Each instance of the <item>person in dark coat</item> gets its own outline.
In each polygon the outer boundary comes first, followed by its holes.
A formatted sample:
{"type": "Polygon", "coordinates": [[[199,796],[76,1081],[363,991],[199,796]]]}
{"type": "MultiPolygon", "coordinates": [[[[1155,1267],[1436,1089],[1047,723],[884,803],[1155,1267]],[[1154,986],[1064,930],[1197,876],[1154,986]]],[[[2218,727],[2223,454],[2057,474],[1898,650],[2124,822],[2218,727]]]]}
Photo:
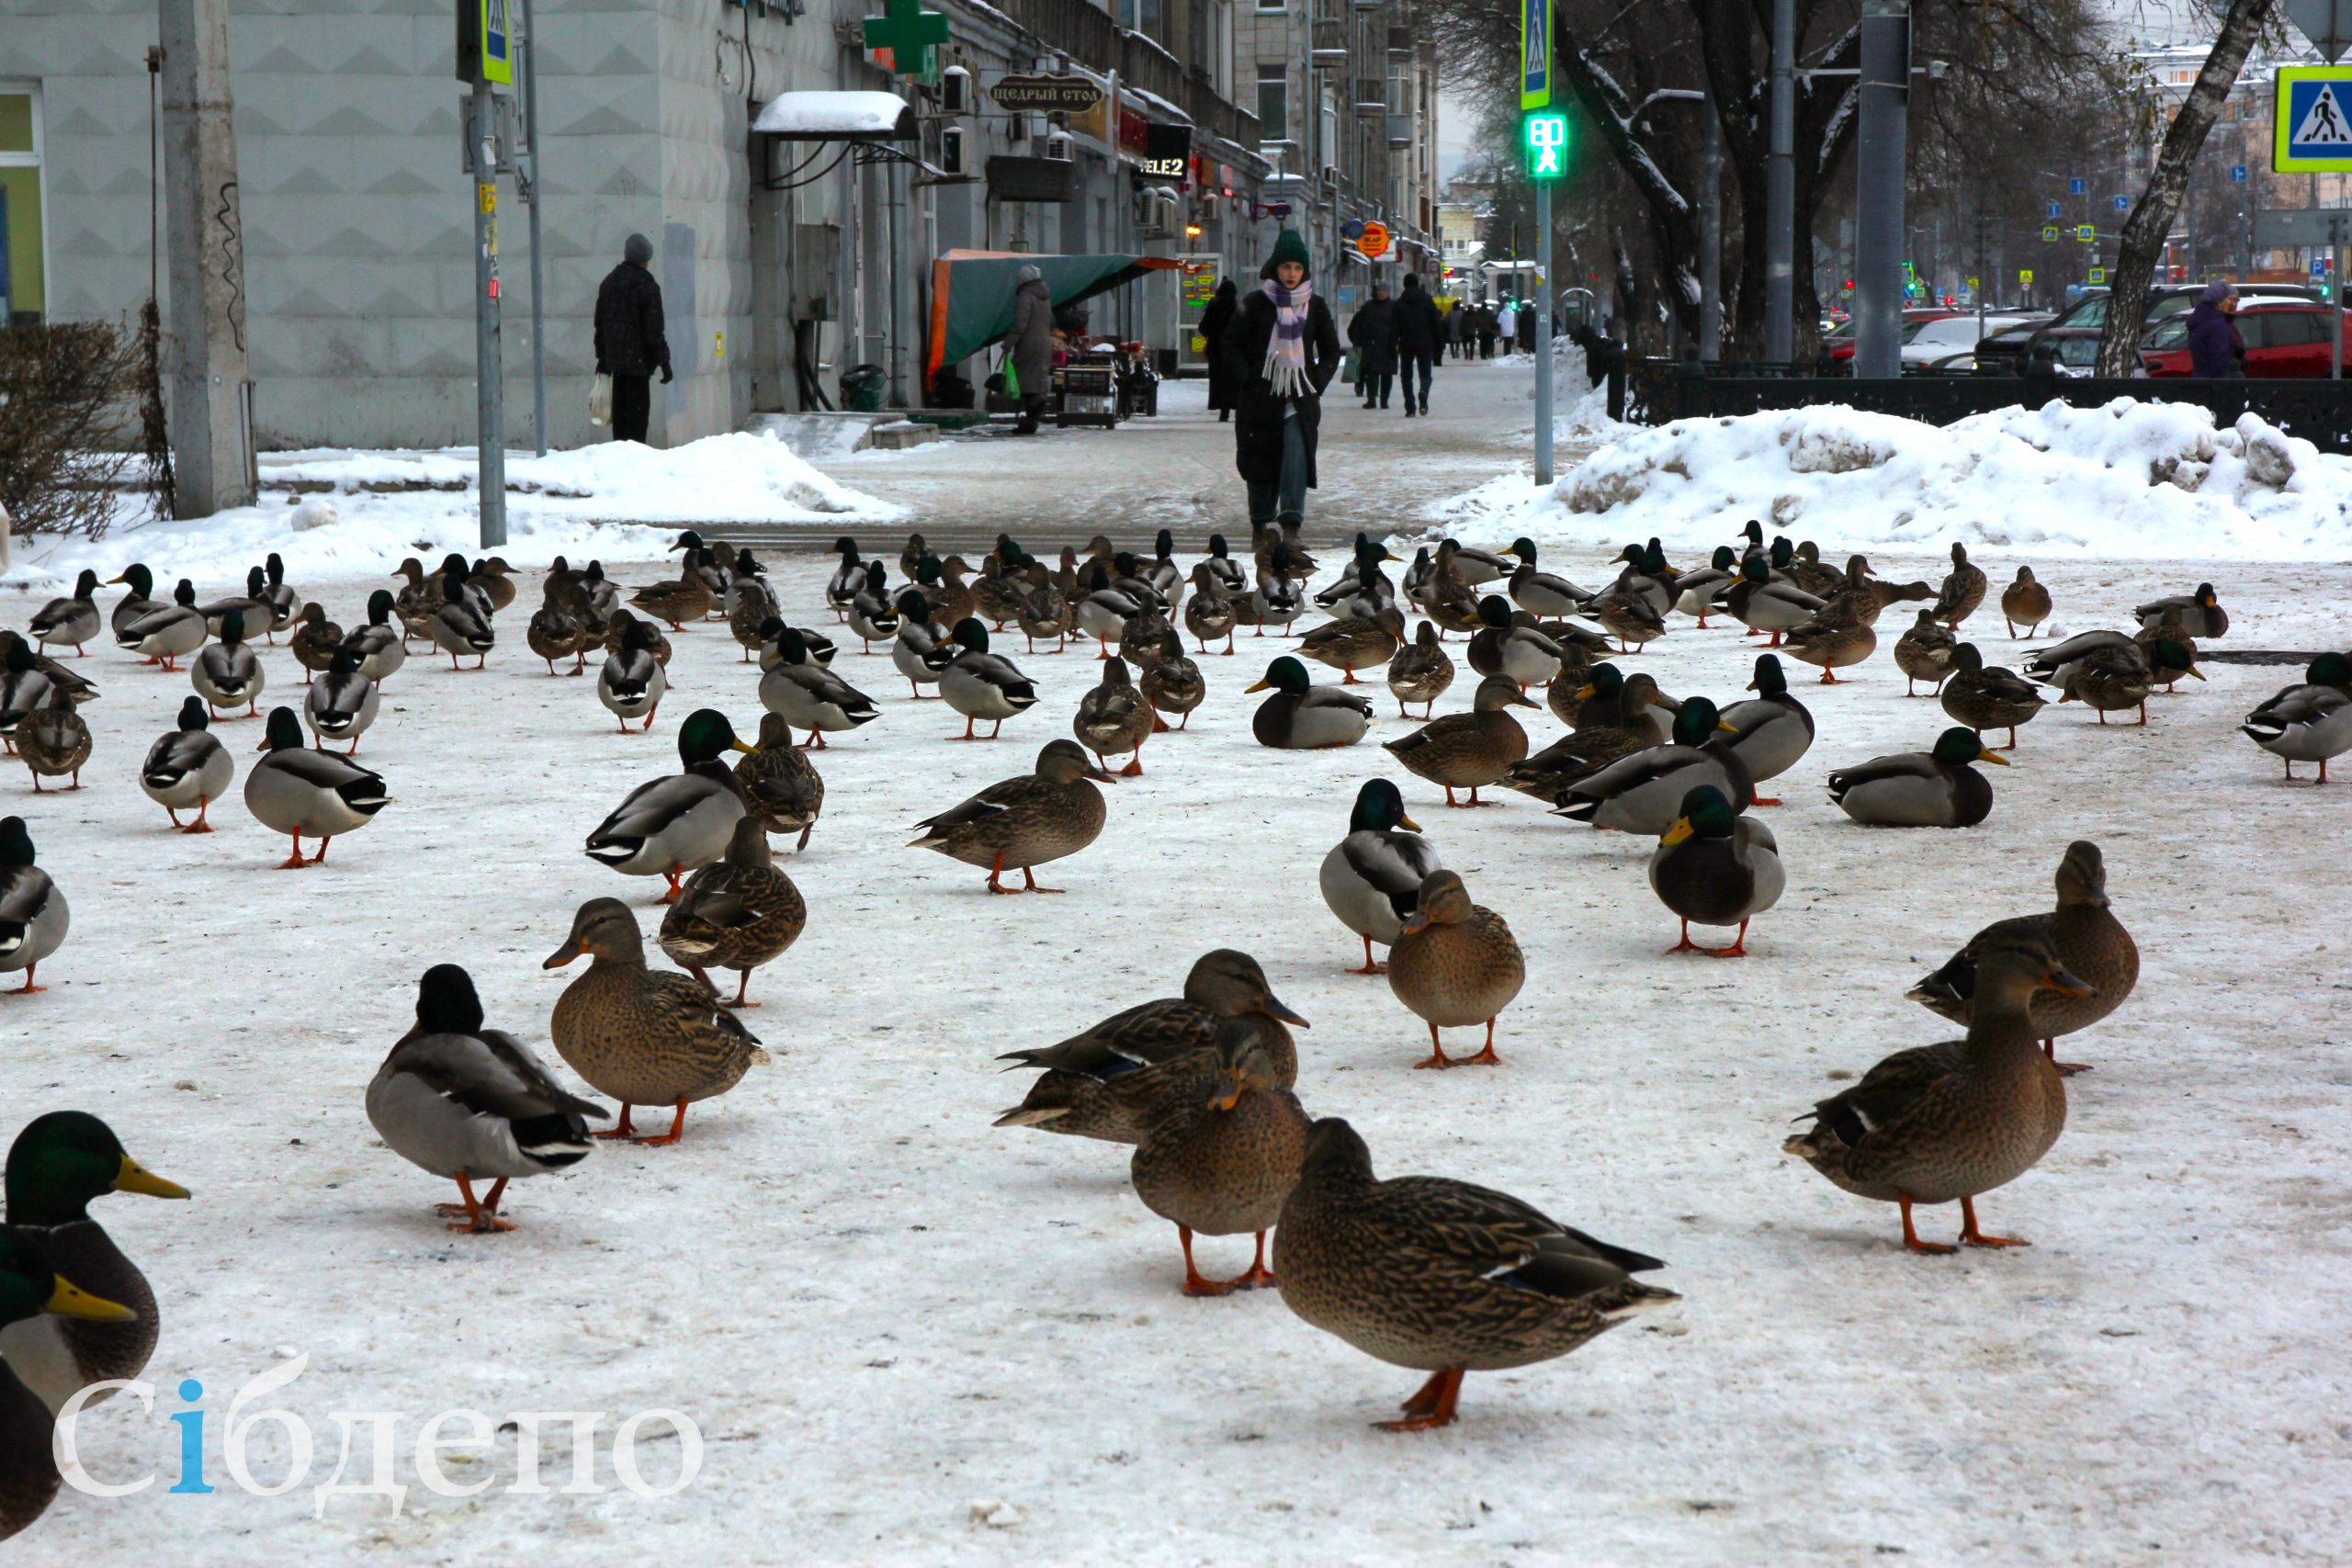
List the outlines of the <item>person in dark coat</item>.
{"type": "Polygon", "coordinates": [[[1402,294],[1396,306],[1396,334],[1408,417],[1427,413],[1434,363],[1445,333],[1445,322],[1416,274],[1408,274],[1404,279],[1402,294]]]}
{"type": "Polygon", "coordinates": [[[1340,368],[1340,348],[1331,309],[1313,289],[1309,256],[1304,241],[1295,231],[1283,230],[1262,270],[1260,288],[1245,296],[1223,343],[1237,391],[1236,427],[1237,468],[1247,485],[1251,523],[1295,525],[1304,520],[1305,491],[1317,485],[1316,457],[1321,394],[1340,368]]]}
{"type": "Polygon", "coordinates": [[[1227,423],[1235,404],[1235,385],[1222,343],[1238,310],[1238,291],[1233,278],[1222,278],[1211,301],[1204,310],[1199,324],[1207,366],[1208,384],[1208,407],[1218,413],[1218,423],[1227,423]]]}
{"type": "Polygon", "coordinates": [[[2243,340],[2232,318],[2237,307],[2237,296],[2233,285],[2222,280],[2208,284],[2187,317],[2186,333],[2190,355],[2192,378],[2222,378],[2243,375],[2245,351],[2243,340]]]}
{"type": "Polygon", "coordinates": [[[1478,357],[1483,360],[1492,359],[1499,327],[1498,314],[1493,303],[1483,303],[1477,309],[1477,314],[1474,325],[1478,344],[1478,357]]]}
{"type": "Polygon", "coordinates": [[[1365,409],[1388,406],[1396,367],[1396,303],[1388,298],[1386,284],[1374,283],[1370,299],[1361,306],[1351,319],[1347,338],[1359,353],[1358,384],[1365,409]]]}
{"type": "Polygon", "coordinates": [[[650,422],[650,379],[657,371],[663,385],[673,379],[660,286],[647,268],[653,253],[650,242],[642,234],[631,233],[625,242],[623,260],[601,283],[594,314],[594,348],[597,373],[613,377],[612,438],[646,443],[650,422]]]}
{"type": "Polygon", "coordinates": [[[1034,436],[1049,399],[1054,313],[1049,290],[1037,265],[1024,265],[1019,271],[1012,310],[1012,325],[1006,340],[1022,402],[1022,413],[1013,434],[1034,436]]]}

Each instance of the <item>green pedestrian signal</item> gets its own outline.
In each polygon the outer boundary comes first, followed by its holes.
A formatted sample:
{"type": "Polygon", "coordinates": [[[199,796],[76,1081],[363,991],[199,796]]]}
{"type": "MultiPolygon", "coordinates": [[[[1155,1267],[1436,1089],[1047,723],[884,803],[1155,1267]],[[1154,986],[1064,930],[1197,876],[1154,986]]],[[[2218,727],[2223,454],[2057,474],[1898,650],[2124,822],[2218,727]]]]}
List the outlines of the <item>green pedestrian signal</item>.
{"type": "Polygon", "coordinates": [[[1554,180],[1564,176],[1568,141],[1567,119],[1563,113],[1545,112],[1528,115],[1524,133],[1530,177],[1538,180],[1554,180]]]}

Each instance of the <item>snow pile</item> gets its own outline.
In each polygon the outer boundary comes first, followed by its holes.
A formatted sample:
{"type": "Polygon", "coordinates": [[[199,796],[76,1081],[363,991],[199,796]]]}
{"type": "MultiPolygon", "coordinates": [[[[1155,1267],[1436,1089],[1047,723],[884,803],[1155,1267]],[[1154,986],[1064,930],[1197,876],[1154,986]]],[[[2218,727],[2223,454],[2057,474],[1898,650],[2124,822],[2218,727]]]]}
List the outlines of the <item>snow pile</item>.
{"type": "MultiPolygon", "coordinates": [[[[165,581],[185,575],[199,582],[237,581],[269,551],[278,551],[295,577],[379,569],[407,555],[480,554],[474,449],[429,450],[301,450],[261,456],[261,503],[203,518],[123,525],[100,540],[19,540],[17,559],[0,583],[49,592],[87,566],[107,577],[141,559],[165,581]]],[[[830,525],[895,521],[903,510],[829,479],[772,435],[729,433],[666,450],[616,441],[537,457],[510,452],[506,459],[509,542],[498,552],[516,566],[546,565],[556,556],[639,558],[661,555],[676,526],[830,525]]]]}
{"type": "Polygon", "coordinates": [[[1454,522],[1491,522],[1552,543],[1651,536],[1706,545],[1729,536],[1748,517],[1843,547],[1929,547],[1955,538],[1993,547],[2030,547],[2049,555],[2158,557],[2189,554],[2280,560],[2352,556],[2352,465],[2248,414],[2220,430],[2200,407],[2121,399],[2098,409],[2013,407],[1941,427],[1837,405],[1629,428],[1543,493],[1521,476],[1498,479],[1448,503],[1454,522]]]}

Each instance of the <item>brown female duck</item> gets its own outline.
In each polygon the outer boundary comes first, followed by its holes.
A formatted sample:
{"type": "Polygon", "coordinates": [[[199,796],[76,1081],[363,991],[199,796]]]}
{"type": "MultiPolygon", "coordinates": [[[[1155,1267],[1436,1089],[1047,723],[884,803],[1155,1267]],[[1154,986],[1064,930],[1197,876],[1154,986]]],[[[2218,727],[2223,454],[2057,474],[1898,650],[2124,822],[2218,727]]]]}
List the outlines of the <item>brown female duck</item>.
{"type": "Polygon", "coordinates": [[[748,814],[737,823],[724,859],[696,871],[687,882],[682,897],[666,911],[657,941],[666,955],[712,989],[708,968],[734,969],[740,974],[738,996],[726,1005],[739,1009],[762,1005],[746,1000],[749,973],[782,955],[797,940],[807,924],[807,904],[790,877],[776,867],[761,818],[748,814]]]}
{"type": "Polygon", "coordinates": [[[1529,744],[1523,728],[1506,709],[1512,705],[1532,708],[1538,705],[1521,694],[1516,682],[1507,674],[1494,674],[1480,682],[1471,713],[1447,715],[1384,747],[1408,771],[1443,787],[1448,807],[1491,805],[1477,798],[1477,789],[1498,783],[1509,769],[1527,757],[1529,744]],[[1469,790],[1467,802],[1455,802],[1453,792],[1457,786],[1469,790]]]}
{"type": "Polygon", "coordinates": [[[1426,1022],[1431,1035],[1432,1054],[1416,1067],[1444,1068],[1461,1065],[1499,1065],[1493,1043],[1495,1020],[1524,986],[1525,961],[1506,922],[1493,911],[1473,904],[1458,874],[1440,869],[1423,882],[1416,912],[1403,922],[1402,933],[1389,953],[1388,981],[1398,999],[1426,1022]],[[1452,1059],[1443,1053],[1439,1028],[1486,1024],[1486,1043],[1479,1055],[1452,1059]]]}
{"type": "Polygon", "coordinates": [[[1107,818],[1102,795],[1091,781],[1109,782],[1110,775],[1089,762],[1083,750],[1071,740],[1055,740],[1039,751],[1034,773],[997,783],[955,807],[916,824],[927,831],[909,846],[932,849],[967,864],[989,868],[988,891],[998,894],[1061,892],[1035,883],[1033,867],[1072,855],[1094,842],[1107,818]],[[999,880],[1003,873],[1017,869],[1024,875],[1023,888],[1004,887],[999,880]]]}
{"type": "Polygon", "coordinates": [[[1137,1195],[1151,1211],[1177,1226],[1185,1265],[1184,1294],[1211,1297],[1276,1282],[1264,1267],[1265,1239],[1298,1177],[1309,1120],[1279,1077],[1271,1052],[1253,1020],[1246,1017],[1224,1022],[1211,1049],[1193,1054],[1158,1101],[1131,1157],[1130,1177],[1137,1195]],[[1191,1245],[1195,1233],[1209,1235],[1254,1235],[1255,1251],[1250,1270],[1230,1280],[1210,1281],[1198,1274],[1191,1245]]]}

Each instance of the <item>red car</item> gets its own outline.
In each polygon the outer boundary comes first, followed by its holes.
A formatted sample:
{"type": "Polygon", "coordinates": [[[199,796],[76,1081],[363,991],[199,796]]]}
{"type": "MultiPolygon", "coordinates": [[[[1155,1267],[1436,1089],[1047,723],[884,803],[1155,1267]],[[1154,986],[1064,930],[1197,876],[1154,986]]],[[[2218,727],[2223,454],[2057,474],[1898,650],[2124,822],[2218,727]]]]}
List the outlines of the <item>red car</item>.
{"type": "MultiPolygon", "coordinates": [[[[1857,349],[1856,323],[1850,317],[1821,340],[1832,364],[1846,364],[1853,358],[1857,349]]],[[[1963,314],[1957,309],[1937,308],[1906,308],[1902,312],[1902,321],[1905,328],[1916,330],[1917,324],[1963,314]]],[[[1903,341],[1908,341],[1907,332],[1903,341]]]]}
{"type": "MultiPolygon", "coordinates": [[[[2343,313],[2327,305],[2279,301],[2246,304],[2233,318],[2246,349],[2243,373],[2249,378],[2325,378],[2331,370],[2328,317],[2336,316],[2339,333],[2346,330],[2343,313]]],[[[2142,342],[2142,360],[2148,377],[2188,377],[2191,367],[2185,312],[2169,317],[2150,330],[2142,342]]],[[[2346,335],[2344,358],[2352,367],[2352,335],[2346,335]]]]}

